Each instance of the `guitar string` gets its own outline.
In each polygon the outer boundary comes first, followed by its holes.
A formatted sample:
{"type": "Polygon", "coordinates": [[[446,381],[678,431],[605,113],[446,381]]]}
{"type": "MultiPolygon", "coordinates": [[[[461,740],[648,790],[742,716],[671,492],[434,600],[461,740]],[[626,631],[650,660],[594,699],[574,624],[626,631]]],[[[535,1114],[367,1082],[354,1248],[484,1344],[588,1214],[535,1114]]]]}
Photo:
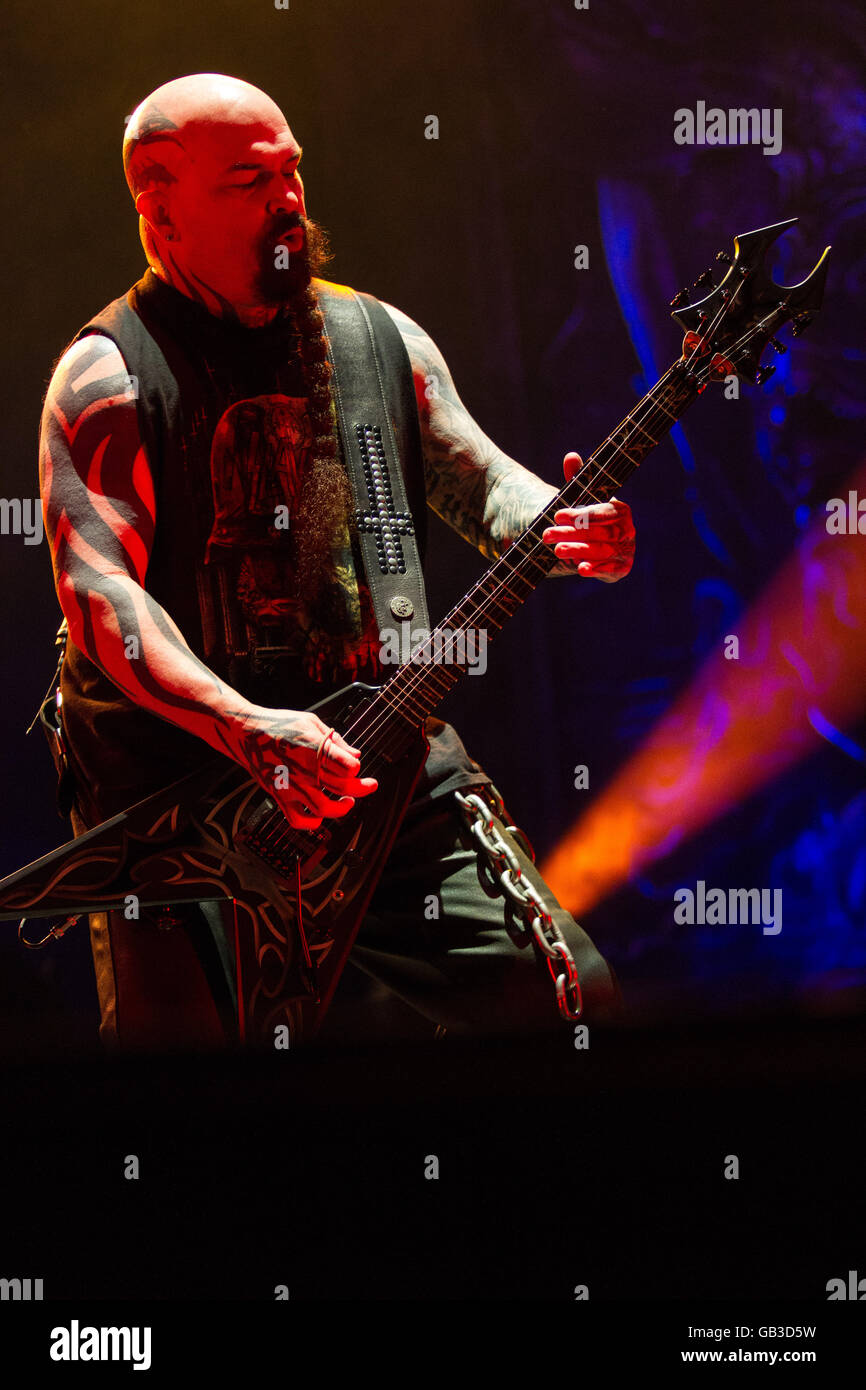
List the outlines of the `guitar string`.
{"type": "MultiPolygon", "coordinates": [[[[587,482],[579,474],[566,485],[504,554],[500,557],[493,569],[503,567],[508,578],[515,577],[530,585],[530,592],[535,586],[510,561],[515,552],[519,552],[518,565],[527,560],[532,560],[537,564],[536,556],[541,553],[549,553],[551,548],[541,541],[535,541],[529,550],[521,549],[523,543],[549,513],[561,509],[563,496],[573,482],[583,483],[583,489],[577,505],[587,496],[595,502],[599,501],[590,488],[590,483],[595,486],[600,475],[605,474],[614,487],[620,487],[630,473],[619,479],[613,478],[597,460],[597,456],[611,443],[615,452],[624,454],[634,470],[638,467],[622,444],[616,442],[614,437],[624,424],[631,424],[649,435],[655,447],[659,441],[637,417],[637,412],[646,404],[648,408],[643,418],[644,422],[656,416],[659,409],[676,423],[683,411],[671,416],[655,397],[665,394],[658,389],[666,384],[676,371],[679,363],[675,363],[662,377],[610,436],[601,444],[588,461],[587,468],[596,463],[597,472],[587,482]]],[[[442,666],[424,666],[421,670],[413,659],[426,650],[434,640],[436,633],[444,630],[441,623],[411,654],[402,671],[414,666],[418,673],[407,680],[398,698],[402,705],[409,708],[416,717],[421,712],[413,709],[409,697],[427,681],[433,671],[442,671],[442,666]]],[[[705,336],[716,332],[724,317],[730,311],[744,280],[730,298],[722,305],[715,320],[704,330],[705,336]]],[[[492,570],[487,572],[446,616],[446,619],[460,615],[460,610],[475,594],[492,574],[492,570]]],[[[479,607],[475,616],[479,616],[485,612],[485,605],[495,605],[502,591],[511,594],[507,584],[503,581],[488,594],[484,594],[484,603],[479,607]]],[[[767,319],[750,329],[734,346],[733,353],[740,350],[760,331],[767,319]]],[[[697,382],[702,386],[709,382],[713,368],[711,364],[697,373],[697,382]]],[[[445,689],[437,693],[437,700],[443,698],[453,684],[445,674],[445,689]]],[[[345,737],[361,726],[364,716],[363,712],[357,722],[347,729],[345,737]]],[[[386,721],[390,712],[399,710],[395,701],[381,717],[386,721]]],[[[376,731],[376,724],[363,731],[368,736],[376,731]]],[[[686,364],[695,357],[700,348],[697,344],[686,364]]],[[[513,616],[503,604],[503,610],[507,617],[513,616]]],[[[393,680],[399,680],[401,673],[397,672],[393,680]]],[[[491,619],[499,631],[501,626],[491,619]]],[[[517,600],[519,604],[528,594],[517,600]]],[[[556,561],[555,556],[548,567],[556,561]]]]}
{"type": "MultiPolygon", "coordinates": [[[[513,597],[506,580],[520,580],[534,587],[521,570],[531,561],[544,574],[557,560],[545,543],[536,541],[532,534],[542,522],[553,523],[553,515],[565,505],[580,506],[587,498],[596,503],[602,502],[593,489],[604,476],[614,490],[622,482],[608,474],[601,457],[607,444],[633,462],[627,450],[610,435],[587,462],[585,476],[583,470],[557,494],[517,540],[498,559],[495,565],[456,604],[446,617],[466,619],[462,609],[480,592],[482,600],[474,616],[492,612],[504,593],[513,597]],[[573,483],[578,485],[579,496],[567,504],[563,497],[573,483]],[[492,577],[495,585],[485,593],[484,586],[492,577]],[[542,565],[537,558],[543,554],[549,563],[542,565]]],[[[414,674],[405,680],[398,698],[403,705],[410,705],[410,697],[429,677],[431,671],[442,667],[419,666],[418,659],[435,641],[436,633],[443,631],[444,621],[412,651],[403,671],[414,668],[414,674]]],[[[631,422],[655,439],[645,427],[645,423],[662,413],[671,416],[654,400],[640,422],[636,417],[631,422]]],[[[400,673],[395,673],[395,680],[400,680],[400,673]]],[[[507,615],[508,609],[503,604],[503,610],[507,615]]]]}
{"type": "MultiPolygon", "coordinates": [[[[517,554],[517,566],[528,560],[538,565],[537,555],[542,552],[550,552],[545,542],[536,541],[529,549],[524,548],[524,542],[548,515],[562,508],[564,494],[575,480],[582,484],[581,496],[576,500],[578,506],[587,496],[597,503],[599,499],[591,489],[604,474],[615,490],[626,478],[612,478],[598,458],[609,444],[616,452],[624,455],[634,468],[638,467],[627,450],[614,438],[621,425],[599,446],[588,461],[587,470],[595,468],[587,480],[579,474],[552,500],[508,551],[499,557],[496,567],[504,569],[506,576],[488,593],[484,593],[483,585],[491,576],[492,571],[488,571],[448,614],[448,618],[464,618],[461,609],[480,590],[485,600],[477,610],[476,617],[486,612],[496,628],[500,627],[492,616],[492,610],[498,602],[507,616],[512,616],[500,597],[503,591],[514,597],[505,580],[516,578],[529,585],[530,590],[536,586],[511,561],[517,554]]],[[[420,670],[417,658],[435,643],[436,634],[444,629],[441,623],[411,654],[403,670],[413,667],[417,673],[404,681],[402,689],[388,710],[399,710],[397,701],[417,718],[420,711],[412,706],[411,696],[427,682],[432,685],[435,671],[442,672],[441,666],[425,664],[420,670]]],[[[670,415],[657,398],[664,397],[666,388],[678,365],[674,364],[635,407],[622,424],[630,424],[653,439],[653,448],[659,441],[645,426],[658,415],[659,410],[666,415],[670,415]],[[643,406],[647,407],[642,417],[638,414],[643,406]]],[[[368,737],[376,732],[375,724],[363,730],[363,713],[356,722],[347,729],[346,737],[358,729],[368,737]]],[[[714,333],[725,314],[730,310],[733,297],[719,311],[717,319],[705,332],[714,333]]],[[[443,672],[444,689],[438,692],[433,684],[433,693],[442,699],[453,683],[443,672]]],[[[699,349],[697,345],[690,355],[692,359],[699,349]]],[[[555,556],[548,566],[538,568],[546,569],[555,562],[555,556]]],[[[527,594],[518,598],[518,603],[523,601],[527,594]]],[[[671,418],[677,420],[681,411],[671,418]]],[[[387,712],[382,715],[382,719],[387,719],[387,712]]],[[[399,679],[400,673],[395,673],[395,679],[399,679]]]]}
{"type": "MultiPolygon", "coordinates": [[[[403,679],[402,688],[382,713],[378,722],[369,723],[369,706],[347,730],[347,738],[359,731],[369,746],[375,750],[375,736],[382,722],[386,723],[391,712],[409,709],[416,720],[422,714],[411,698],[426,685],[439,701],[455,682],[439,665],[419,667],[418,656],[430,650],[442,628],[442,624],[415,649],[403,670],[414,668],[408,679],[403,679]],[[436,687],[436,675],[445,683],[442,687],[436,687]]],[[[536,541],[527,549],[524,542],[538,527],[540,522],[561,507],[564,494],[560,493],[498,562],[508,580],[518,579],[528,586],[527,593],[518,598],[518,603],[523,601],[534,586],[531,579],[510,561],[517,555],[517,566],[530,562],[537,565],[539,552],[549,553],[549,548],[544,542],[536,541]]],[[[512,615],[501,596],[504,590],[511,598],[516,597],[505,580],[497,584],[494,576],[494,588],[485,593],[484,584],[492,577],[489,571],[460,601],[447,617],[465,620],[463,608],[480,590],[483,600],[476,612],[476,616],[488,616],[498,631],[501,625],[496,622],[493,611],[498,604],[507,617],[512,615]]],[[[627,450],[615,440],[616,430],[588,461],[596,468],[587,481],[577,476],[583,487],[580,500],[588,496],[594,501],[599,501],[592,489],[603,474],[617,488],[626,478],[613,479],[606,471],[605,465],[597,459],[610,444],[616,452],[624,455],[633,468],[638,467],[627,450]]],[[[644,426],[651,420],[655,423],[659,408],[658,396],[664,396],[664,388],[660,393],[658,385],[665,385],[675,369],[676,363],[625,421],[648,433],[644,426]],[[641,416],[640,410],[645,403],[648,407],[641,416]]],[[[714,369],[711,365],[697,375],[697,388],[707,383],[714,369]]],[[[735,346],[740,348],[759,332],[754,326],[735,346]]],[[[718,322],[730,311],[731,300],[719,310],[718,322]]],[[[717,325],[713,323],[706,333],[715,332],[717,325]]],[[[455,669],[462,674],[462,667],[458,664],[455,669]]],[[[659,441],[650,433],[654,445],[659,441]]],[[[669,414],[662,405],[661,412],[669,414]]]]}
{"type": "MultiPolygon", "coordinates": [[[[645,429],[645,425],[639,421],[638,412],[645,403],[648,408],[643,419],[653,416],[653,411],[660,409],[665,415],[667,412],[657,398],[664,395],[664,390],[676,371],[678,364],[674,363],[659,379],[650,391],[638,402],[637,406],[632,407],[631,412],[622,423],[603,442],[588,461],[588,467],[595,463],[598,470],[595,474],[592,474],[591,480],[581,480],[579,473],[576,478],[584,484],[584,490],[581,494],[581,499],[577,499],[580,506],[580,501],[588,496],[595,502],[599,500],[589,486],[589,482],[595,483],[601,474],[606,474],[607,480],[613,483],[613,488],[623,485],[624,478],[617,479],[611,477],[606,472],[606,468],[600,463],[598,463],[598,458],[609,443],[613,443],[613,447],[617,452],[626,454],[627,459],[634,463],[626,449],[614,440],[614,436],[623,426],[623,424],[630,424],[647,435],[653,440],[652,449],[660,442],[651,431],[645,429]]],[[[536,542],[533,549],[527,550],[521,549],[521,544],[530,532],[535,530],[538,526],[539,521],[550,512],[554,512],[562,507],[563,492],[566,491],[574,480],[569,480],[569,484],[558,493],[553,501],[549,503],[548,507],[538,516],[517,540],[509,551],[509,562],[506,562],[505,567],[507,577],[511,578],[515,575],[528,584],[530,584],[530,590],[535,587],[526,579],[524,574],[520,574],[510,561],[510,557],[514,549],[520,550],[520,558],[517,563],[521,564],[521,559],[526,560],[534,560],[539,544],[546,550],[545,542],[536,542]],[[560,505],[555,507],[555,503],[560,505]]],[[[727,314],[732,310],[743,285],[745,284],[745,276],[737,286],[733,294],[721,303],[715,317],[703,331],[703,336],[711,336],[716,333],[727,314]]],[[[436,670],[441,671],[441,667],[430,666],[430,670],[425,670],[417,676],[405,682],[405,688],[398,697],[403,704],[407,708],[417,717],[419,712],[411,706],[411,701],[410,697],[419,686],[423,685],[425,680],[430,680],[432,685],[432,673],[436,670]]],[[[413,657],[417,657],[419,653],[424,652],[435,638],[435,631],[442,631],[442,624],[439,624],[431,635],[427,638],[411,652],[407,666],[417,666],[417,662],[413,662],[413,657]]],[[[489,575],[482,575],[481,580],[471,589],[448,615],[448,617],[457,616],[460,612],[461,607],[474,595],[475,589],[480,588],[489,575]]],[[[500,584],[498,588],[493,588],[490,595],[485,595],[485,601],[494,604],[498,600],[500,592],[503,588],[510,596],[510,590],[504,579],[500,584]]],[[[683,360],[687,371],[690,364],[701,349],[701,339],[699,339],[688,358],[683,360]]],[[[448,676],[444,676],[445,687],[442,691],[436,692],[434,687],[434,694],[438,694],[438,698],[441,699],[448,693],[450,686],[454,682],[449,682],[448,676]]],[[[683,412],[682,410],[673,416],[674,420],[678,420],[683,412]]],[[[502,605],[506,616],[512,616],[506,606],[502,605]]],[[[500,556],[498,564],[502,564],[506,556],[500,556]]],[[[754,328],[749,331],[750,335],[759,330],[754,328]]],[[[738,346],[742,346],[748,339],[748,335],[742,342],[738,346]]],[[[350,726],[348,733],[357,727],[358,726],[350,726]]],[[[708,382],[711,368],[705,368],[708,373],[708,382]]],[[[373,733],[375,726],[371,730],[367,730],[367,734],[373,733]]],[[[493,619],[493,626],[500,627],[493,619]]],[[[518,598],[518,603],[523,602],[523,599],[518,598]]],[[[482,613],[482,609],[478,609],[478,613],[482,613]]],[[[639,467],[639,464],[634,464],[634,467],[639,467]]],[[[386,719],[386,714],[383,715],[384,719],[386,719]]],[[[527,598],[528,594],[522,597],[527,598]]]]}
{"type": "MultiPolygon", "coordinates": [[[[395,713],[401,714],[400,706],[412,708],[411,703],[407,696],[414,694],[437,671],[445,680],[445,690],[432,689],[438,703],[450,689],[454,682],[440,667],[430,667],[414,673],[397,702],[391,703],[374,718],[374,722],[365,730],[363,726],[370,713],[370,707],[363,711],[355,722],[349,725],[345,734],[346,738],[360,730],[363,744],[373,755],[371,760],[374,765],[399,745],[401,731],[395,730],[391,722],[391,716],[395,713]],[[391,748],[381,744],[379,736],[384,727],[386,735],[391,734],[391,748]]],[[[614,438],[621,424],[598,448],[587,462],[590,467],[595,464],[597,470],[589,481],[581,478],[579,474],[558,494],[509,550],[507,563],[505,567],[509,578],[514,576],[529,584],[529,593],[536,586],[510,563],[511,553],[520,548],[521,544],[535,529],[548,512],[560,509],[564,493],[574,480],[583,484],[580,495],[581,499],[588,496],[594,501],[598,500],[590,489],[604,473],[614,488],[620,486],[626,477],[619,479],[612,478],[598,461],[598,456],[611,444],[616,452],[624,454],[634,470],[638,466],[625,449],[614,438]]],[[[683,411],[672,417],[665,407],[660,405],[659,396],[664,396],[666,386],[679,365],[677,361],[660,379],[652,389],[633,409],[622,424],[630,424],[648,434],[654,441],[653,448],[659,441],[645,426],[650,420],[655,421],[660,413],[677,421],[683,411]],[[645,407],[642,418],[638,413],[645,407]]],[[[282,823],[282,832],[273,846],[278,852],[288,846],[287,841],[309,833],[307,828],[290,826],[278,808],[273,815],[267,818],[261,829],[267,835],[266,825],[269,820],[282,823]]],[[[484,601],[477,611],[480,617],[488,606],[497,602],[503,589],[513,597],[507,584],[501,583],[484,597],[484,601]]],[[[530,560],[537,564],[536,553],[543,552],[549,555],[549,547],[543,542],[536,541],[529,550],[523,550],[518,564],[530,560]]],[[[710,379],[713,369],[711,365],[700,370],[689,385],[693,388],[706,385],[710,379]]],[[[456,616],[478,588],[482,590],[488,572],[459,602],[449,616],[456,616]]],[[[729,351],[737,352],[757,334],[763,323],[751,328],[729,351]]],[[[414,729],[423,721],[421,711],[414,710],[414,719],[405,722],[414,729]]],[[[720,323],[731,307],[733,297],[720,309],[717,322],[720,323]]],[[[434,633],[412,653],[413,657],[424,650],[435,635],[434,633]]],[[[697,344],[689,358],[679,360],[691,361],[700,349],[697,344]]],[[[717,323],[704,330],[706,335],[716,331],[717,323]]],[[[500,631],[500,625],[491,616],[490,620],[500,631]]],[[[503,605],[507,617],[511,615],[503,605]]],[[[498,563],[502,563],[505,557],[501,556],[498,563]]],[[[368,773],[373,770],[368,763],[368,773]]],[[[441,626],[435,631],[441,631],[441,626]]]]}
{"type": "MultiPolygon", "coordinates": [[[[653,441],[652,449],[659,441],[645,425],[664,415],[675,423],[682,413],[671,415],[660,402],[671,378],[683,361],[687,367],[701,349],[698,343],[688,358],[678,359],[616,429],[595,451],[587,462],[587,469],[595,465],[596,471],[588,481],[581,477],[583,470],[564,487],[497,562],[498,567],[509,556],[504,567],[509,578],[515,577],[530,585],[529,593],[536,587],[521,571],[509,563],[513,552],[520,550],[519,566],[528,561],[538,564],[535,556],[542,552],[550,556],[550,547],[544,542],[536,540],[528,551],[519,549],[549,512],[561,509],[564,495],[574,481],[581,485],[578,501],[569,505],[580,505],[587,496],[597,503],[598,499],[591,490],[601,476],[605,475],[614,488],[621,486],[632,470],[638,467],[627,451],[614,437],[619,429],[629,424],[647,434],[653,441]],[[615,453],[624,454],[631,467],[630,472],[619,479],[611,477],[597,458],[610,444],[615,453]],[[645,407],[643,418],[638,414],[645,407]]],[[[411,709],[415,718],[404,721],[413,729],[418,727],[423,718],[422,710],[413,710],[410,697],[426,683],[432,683],[433,672],[442,673],[442,666],[431,666],[418,670],[416,665],[416,671],[408,680],[397,701],[386,705],[385,709],[376,715],[372,724],[365,730],[364,723],[370,712],[370,706],[360,713],[356,721],[349,725],[344,736],[348,740],[351,735],[360,736],[373,756],[373,764],[395,749],[405,731],[394,730],[390,717],[395,713],[401,714],[401,707],[411,709]],[[377,738],[383,730],[392,737],[392,747],[377,746],[377,738]]],[[[277,807],[275,813],[267,816],[258,833],[268,835],[267,825],[269,820],[282,821],[283,832],[271,847],[278,853],[287,847],[287,841],[310,833],[308,828],[291,826],[277,807]]],[[[502,627],[492,616],[489,606],[494,606],[503,590],[514,598],[506,583],[500,582],[484,599],[475,616],[486,616],[499,631],[502,627]]],[[[716,321],[703,331],[705,337],[713,333],[730,310],[744,280],[734,293],[720,309],[716,321]]],[[[458,603],[447,617],[457,616],[462,608],[483,585],[492,572],[488,571],[458,603]]],[[[397,681],[409,666],[415,666],[412,659],[424,650],[442,628],[441,623],[410,656],[409,662],[392,679],[397,681]]],[[[689,386],[698,390],[709,382],[713,368],[709,365],[698,371],[689,386]]],[[[765,321],[754,326],[736,342],[730,353],[740,351],[759,331],[765,321]]],[[[432,689],[437,703],[449,692],[454,682],[444,673],[445,690],[432,689]]],[[[555,557],[542,570],[544,574],[555,561],[555,557]]],[[[503,604],[506,617],[513,616],[503,604]]],[[[462,669],[458,666],[454,669],[462,676],[462,669]]],[[[528,593],[517,601],[522,602],[528,593]]]]}

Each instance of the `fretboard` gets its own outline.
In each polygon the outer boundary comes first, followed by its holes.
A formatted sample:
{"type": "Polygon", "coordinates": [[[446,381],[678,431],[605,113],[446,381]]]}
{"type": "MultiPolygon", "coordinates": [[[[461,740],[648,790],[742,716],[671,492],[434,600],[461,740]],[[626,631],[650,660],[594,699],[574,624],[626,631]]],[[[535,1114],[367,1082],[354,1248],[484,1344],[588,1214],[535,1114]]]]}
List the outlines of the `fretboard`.
{"type": "MultiPolygon", "coordinates": [[[[488,643],[559,560],[552,547],[541,540],[542,533],[553,524],[556,511],[609,501],[699,394],[693,377],[684,373],[682,359],[675,363],[594,452],[578,473],[504,552],[427,637],[414,645],[409,658],[381,688],[375,702],[379,707],[379,720],[388,713],[415,727],[425,719],[477,659],[481,631],[488,643]]],[[[363,719],[364,733],[382,725],[368,718],[363,719]]]]}

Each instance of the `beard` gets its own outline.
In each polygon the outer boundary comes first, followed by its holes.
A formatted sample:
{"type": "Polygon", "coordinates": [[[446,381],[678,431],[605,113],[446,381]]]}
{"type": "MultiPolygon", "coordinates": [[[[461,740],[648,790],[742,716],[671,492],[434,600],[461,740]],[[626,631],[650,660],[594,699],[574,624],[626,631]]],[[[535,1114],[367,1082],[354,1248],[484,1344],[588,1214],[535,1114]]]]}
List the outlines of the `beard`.
{"type": "Polygon", "coordinates": [[[353,632],[354,620],[346,605],[346,594],[339,580],[335,564],[335,547],[348,540],[352,529],[353,497],[350,483],[342,463],[335,459],[315,458],[305,478],[293,523],[294,529],[295,561],[298,581],[317,623],[334,636],[353,632]]]}
{"type": "MultiPolygon", "coordinates": [[[[346,604],[346,594],[336,572],[335,559],[354,530],[354,502],[351,486],[341,459],[316,455],[315,450],[306,471],[292,524],[296,576],[299,588],[317,624],[334,636],[355,633],[356,618],[346,604]]],[[[314,291],[312,303],[307,291],[332,258],[327,232],[315,221],[297,214],[276,219],[258,247],[259,268],[254,284],[263,304],[276,306],[294,316],[303,337],[322,331],[309,324],[310,309],[315,307],[314,291]],[[275,246],[289,229],[300,226],[305,233],[301,250],[288,253],[289,265],[281,269],[275,265],[275,246]]]]}
{"type": "Polygon", "coordinates": [[[273,225],[262,239],[257,250],[258,269],[254,281],[255,292],[264,306],[288,306],[298,298],[314,277],[319,277],[332,258],[328,236],[324,229],[312,219],[295,215],[281,219],[273,225]],[[275,263],[275,248],[281,237],[294,227],[301,227],[305,233],[300,251],[289,252],[287,247],[280,248],[286,252],[288,265],[279,269],[275,263]]]}

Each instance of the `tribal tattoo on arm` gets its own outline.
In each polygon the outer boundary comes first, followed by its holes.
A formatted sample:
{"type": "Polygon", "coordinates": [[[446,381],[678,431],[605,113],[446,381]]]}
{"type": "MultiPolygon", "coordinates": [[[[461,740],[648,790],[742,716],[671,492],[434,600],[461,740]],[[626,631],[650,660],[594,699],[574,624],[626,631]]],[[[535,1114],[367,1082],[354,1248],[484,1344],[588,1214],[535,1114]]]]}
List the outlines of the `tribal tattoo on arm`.
{"type": "Polygon", "coordinates": [[[133,701],[225,750],[216,726],[228,705],[241,699],[196,657],[169,615],[143,587],[155,532],[156,508],[152,473],[139,432],[134,383],[115,344],[102,335],[90,334],[72,345],[59,361],[45,397],[40,432],[40,486],[58,599],[66,617],[71,641],[133,701]]]}
{"type": "MultiPolygon", "coordinates": [[[[442,353],[422,328],[405,313],[382,301],[403,337],[412,368],[421,429],[428,503],[433,511],[489,559],[496,559],[536,518],[560,491],[505,454],[482,430],[461,401],[442,353]]],[[[573,511],[586,513],[579,525],[582,534],[576,535],[563,513],[559,513],[555,536],[551,527],[550,541],[566,545],[549,574],[553,576],[576,574],[578,565],[592,558],[591,574],[609,582],[628,572],[633,556],[634,531],[628,506],[612,498],[611,502],[573,511]]]]}

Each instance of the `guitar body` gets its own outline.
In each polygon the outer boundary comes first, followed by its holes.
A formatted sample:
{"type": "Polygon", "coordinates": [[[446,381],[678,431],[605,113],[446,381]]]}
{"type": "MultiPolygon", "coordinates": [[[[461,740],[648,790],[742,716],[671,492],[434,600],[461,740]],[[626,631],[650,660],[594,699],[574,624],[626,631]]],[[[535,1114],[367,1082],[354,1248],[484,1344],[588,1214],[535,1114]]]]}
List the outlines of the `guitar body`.
{"type": "MultiPolygon", "coordinates": [[[[233,900],[240,1034],[245,1043],[274,1047],[274,1028],[285,1023],[294,1042],[318,1032],[424,763],[429,746],[422,728],[405,726],[397,758],[377,764],[378,791],[358,801],[346,817],[326,819],[319,831],[292,830],[257,781],[232,761],[217,755],[202,768],[89,831],[0,882],[0,917],[33,917],[120,908],[132,917],[143,908],[220,899],[233,900]]],[[[354,683],[313,707],[321,718],[340,732],[378,695],[376,689],[354,683]]]]}

